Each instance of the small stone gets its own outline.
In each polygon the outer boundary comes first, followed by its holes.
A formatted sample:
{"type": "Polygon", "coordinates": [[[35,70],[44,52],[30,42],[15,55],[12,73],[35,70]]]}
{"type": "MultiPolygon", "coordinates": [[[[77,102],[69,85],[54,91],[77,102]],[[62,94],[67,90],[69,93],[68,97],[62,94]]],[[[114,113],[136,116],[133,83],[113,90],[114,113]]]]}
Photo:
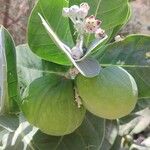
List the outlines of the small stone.
{"type": "Polygon", "coordinates": [[[118,42],[123,40],[123,38],[119,35],[118,34],[115,38],[115,41],[118,42]]]}
{"type": "Polygon", "coordinates": [[[150,57],[150,52],[147,52],[146,54],[146,58],[149,59],[150,57]]]}

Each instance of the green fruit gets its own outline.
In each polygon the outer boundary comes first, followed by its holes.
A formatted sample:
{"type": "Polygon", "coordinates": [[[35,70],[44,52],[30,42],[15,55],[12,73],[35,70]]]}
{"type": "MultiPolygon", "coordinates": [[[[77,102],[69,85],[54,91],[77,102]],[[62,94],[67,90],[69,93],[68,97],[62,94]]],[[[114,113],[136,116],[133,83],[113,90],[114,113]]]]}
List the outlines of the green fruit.
{"type": "Polygon", "coordinates": [[[24,96],[22,104],[22,110],[27,120],[33,125],[37,127],[42,131],[47,134],[58,136],[59,136],[71,133],[77,128],[79,127],[83,120],[85,115],[85,108],[81,107],[82,108],[78,108],[76,102],[75,103],[73,84],[71,80],[67,79],[64,78],[54,74],[50,76],[45,76],[40,78],[33,81],[26,90],[24,94],[24,96]]]}
{"type": "Polygon", "coordinates": [[[134,108],[137,101],[137,97],[138,93],[137,86],[134,79],[133,78],[129,73],[120,67],[111,66],[106,68],[102,69],[99,75],[93,78],[86,78],[81,75],[78,75],[76,79],[76,83],[79,94],[83,100],[83,104],[89,111],[98,116],[101,117],[108,119],[113,119],[120,118],[129,114],[134,108]]]}

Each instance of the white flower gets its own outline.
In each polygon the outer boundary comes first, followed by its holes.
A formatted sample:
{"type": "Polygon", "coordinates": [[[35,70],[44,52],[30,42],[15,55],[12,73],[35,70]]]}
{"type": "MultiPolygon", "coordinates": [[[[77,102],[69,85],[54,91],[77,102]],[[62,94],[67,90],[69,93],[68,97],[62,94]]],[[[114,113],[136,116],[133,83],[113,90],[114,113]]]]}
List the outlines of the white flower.
{"type": "Polygon", "coordinates": [[[82,34],[84,33],[84,22],[85,18],[88,14],[89,8],[90,8],[88,4],[86,3],[82,3],[80,6],[80,7],[76,5],[74,5],[69,8],[64,8],[62,12],[62,15],[65,17],[69,17],[72,21],[74,24],[74,26],[77,31],[78,32],[82,34]]]}
{"type": "Polygon", "coordinates": [[[74,5],[69,8],[69,13],[70,17],[77,17],[79,10],[80,12],[80,7],[76,5],[74,5]]]}
{"type": "Polygon", "coordinates": [[[77,32],[80,34],[89,33],[95,33],[95,37],[98,38],[100,38],[104,36],[104,30],[100,29],[100,27],[101,21],[97,19],[96,18],[96,17],[92,15],[88,17],[87,16],[90,8],[88,4],[89,3],[81,3],[80,6],[76,5],[74,5],[69,8],[63,8],[63,13],[62,11],[63,16],[68,17],[71,19],[77,32]]]}
{"type": "Polygon", "coordinates": [[[64,8],[63,11],[63,16],[68,17],[70,18],[73,23],[78,35],[76,36],[78,37],[76,41],[76,46],[72,48],[70,53],[73,59],[78,61],[79,60],[86,57],[90,52],[90,51],[96,47],[96,45],[103,41],[104,38],[104,41],[107,37],[104,30],[100,28],[101,21],[97,19],[96,18],[94,15],[92,15],[88,17],[87,18],[88,14],[90,8],[88,4],[89,3],[81,3],[80,6],[76,5],[74,5],[69,8],[64,8]],[[84,33],[88,33],[95,34],[96,39],[95,40],[92,44],[94,44],[91,46],[90,44],[90,48],[85,50],[85,52],[83,49],[84,37],[86,34],[84,33]],[[97,41],[97,39],[100,40],[102,41],[97,41]]]}
{"type": "Polygon", "coordinates": [[[88,33],[95,33],[98,29],[101,23],[101,21],[97,19],[96,18],[96,17],[92,15],[92,16],[86,18],[85,21],[84,26],[84,30],[88,33]]]}
{"type": "Polygon", "coordinates": [[[85,18],[88,14],[90,8],[88,4],[87,3],[84,3],[80,4],[80,9],[78,13],[79,18],[81,19],[85,19],[85,18]]]}

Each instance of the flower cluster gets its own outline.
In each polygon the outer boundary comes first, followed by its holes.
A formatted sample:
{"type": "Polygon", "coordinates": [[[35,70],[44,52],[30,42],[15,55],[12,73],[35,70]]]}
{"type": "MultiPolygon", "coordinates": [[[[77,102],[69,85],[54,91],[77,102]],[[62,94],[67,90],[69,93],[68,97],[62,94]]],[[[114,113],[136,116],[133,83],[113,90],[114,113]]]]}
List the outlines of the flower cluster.
{"type": "Polygon", "coordinates": [[[90,33],[94,33],[96,38],[103,38],[105,35],[105,31],[100,28],[101,22],[100,20],[96,19],[96,17],[92,15],[90,16],[88,16],[88,13],[90,8],[88,4],[87,3],[84,3],[80,4],[80,6],[76,5],[74,5],[69,8],[63,8],[63,16],[68,17],[71,19],[74,24],[75,29],[76,29],[79,34],[90,33]]]}
{"type": "Polygon", "coordinates": [[[74,60],[80,60],[88,50],[85,53],[85,50],[83,50],[83,46],[84,36],[86,33],[91,34],[95,34],[95,38],[100,40],[106,37],[105,31],[104,30],[100,28],[100,26],[102,22],[95,17],[94,15],[88,16],[89,11],[90,9],[90,5],[89,7],[88,3],[81,3],[80,6],[76,5],[74,5],[69,8],[63,8],[63,9],[62,13],[64,17],[69,17],[73,23],[77,33],[79,33],[78,34],[75,47],[74,46],[71,50],[71,55],[74,60]]]}
{"type": "MultiPolygon", "coordinates": [[[[81,6],[75,5],[74,5],[69,8],[63,8],[63,16],[70,18],[70,19],[73,23],[76,31],[77,38],[74,47],[71,47],[60,40],[56,33],[55,33],[51,27],[41,14],[39,12],[38,14],[41,20],[44,27],[48,33],[51,39],[56,45],[61,50],[65,53],[68,58],[79,72],[84,76],[87,77],[94,77],[98,75],[101,69],[99,63],[95,58],[90,56],[91,52],[108,38],[108,36],[106,35],[104,30],[100,28],[101,22],[100,20],[96,19],[96,17],[92,15],[93,16],[88,16],[89,11],[90,7],[87,3],[83,3],[79,5],[81,6]],[[92,39],[94,40],[89,42],[91,43],[85,44],[85,42],[84,37],[89,34],[95,34],[95,39],[92,39]]],[[[80,105],[80,101],[78,101],[79,103],[80,105]]],[[[75,73],[76,75],[76,70],[75,73]]]]}

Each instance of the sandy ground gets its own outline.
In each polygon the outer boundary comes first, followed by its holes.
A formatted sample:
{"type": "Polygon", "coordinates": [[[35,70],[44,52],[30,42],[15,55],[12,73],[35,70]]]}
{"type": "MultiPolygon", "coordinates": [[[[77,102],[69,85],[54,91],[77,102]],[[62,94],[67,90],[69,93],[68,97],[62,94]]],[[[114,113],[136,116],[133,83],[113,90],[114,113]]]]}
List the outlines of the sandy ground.
{"type": "Polygon", "coordinates": [[[138,33],[145,34],[149,34],[150,36],[150,0],[135,0],[131,2],[132,15],[130,20],[128,24],[126,25],[122,31],[122,33],[129,34],[138,33]]]}
{"type": "MultiPolygon", "coordinates": [[[[0,0],[0,24],[2,24],[6,27],[8,28],[15,40],[16,44],[26,43],[26,31],[27,21],[32,8],[34,4],[35,0],[0,0]]],[[[121,34],[125,35],[134,33],[149,34],[150,34],[150,0],[132,0],[131,3],[131,5],[133,13],[131,19],[127,25],[125,26],[121,32],[121,34]]]]}
{"type": "Polygon", "coordinates": [[[16,43],[17,44],[21,44],[26,42],[26,33],[27,21],[30,14],[32,8],[33,8],[35,0],[0,0],[0,24],[3,24],[10,32],[14,38],[16,43]]]}

